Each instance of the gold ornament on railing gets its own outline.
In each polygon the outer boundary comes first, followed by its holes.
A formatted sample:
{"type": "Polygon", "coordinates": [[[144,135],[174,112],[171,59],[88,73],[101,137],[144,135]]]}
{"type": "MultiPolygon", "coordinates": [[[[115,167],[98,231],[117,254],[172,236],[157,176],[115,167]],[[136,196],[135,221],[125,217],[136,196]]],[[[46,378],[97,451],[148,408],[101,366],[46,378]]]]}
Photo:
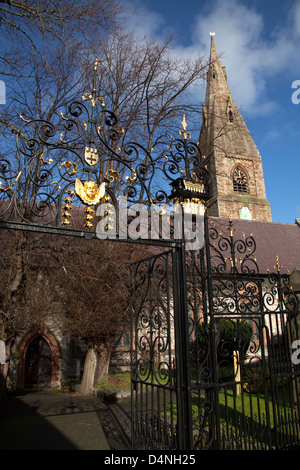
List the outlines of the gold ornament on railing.
{"type": "Polygon", "coordinates": [[[64,204],[63,203],[62,208],[63,212],[62,215],[63,221],[62,219],[61,225],[67,226],[71,226],[72,224],[71,219],[72,215],[71,213],[72,209],[73,199],[71,199],[75,197],[75,193],[72,189],[67,191],[68,196],[63,200],[64,204]]]}
{"type": "Polygon", "coordinates": [[[181,123],[183,128],[184,129],[178,132],[180,133],[178,134],[183,135],[183,136],[186,141],[187,137],[191,138],[191,134],[188,132],[186,132],[187,124],[186,120],[185,119],[185,114],[183,114],[183,121],[181,123]]]}
{"type": "Polygon", "coordinates": [[[93,213],[94,215],[94,211],[91,207],[87,207],[84,212],[85,212],[86,215],[84,221],[85,219],[84,227],[88,229],[91,229],[93,226],[93,222],[94,218],[93,213]]]}
{"type": "Polygon", "coordinates": [[[75,182],[75,190],[76,194],[80,197],[84,204],[93,205],[98,204],[101,198],[103,198],[105,194],[105,182],[103,182],[98,186],[96,182],[91,181],[87,181],[83,183],[77,178],[75,182]]]}

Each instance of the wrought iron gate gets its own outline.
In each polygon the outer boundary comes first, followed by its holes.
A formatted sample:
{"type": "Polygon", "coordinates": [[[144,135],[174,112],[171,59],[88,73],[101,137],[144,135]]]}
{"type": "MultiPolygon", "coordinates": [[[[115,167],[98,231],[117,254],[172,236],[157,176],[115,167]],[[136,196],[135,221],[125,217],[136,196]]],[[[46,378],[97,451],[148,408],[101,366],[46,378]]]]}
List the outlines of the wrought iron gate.
{"type": "Polygon", "coordinates": [[[171,304],[172,290],[172,265],[171,252],[168,252],[143,260],[133,265],[132,272],[135,286],[132,299],[132,324],[134,331],[132,338],[132,423],[133,443],[134,447],[149,448],[158,447],[170,449],[177,449],[176,434],[177,421],[174,416],[174,406],[177,407],[176,389],[174,371],[175,371],[174,316],[171,304]]]}
{"type": "Polygon", "coordinates": [[[298,448],[300,440],[299,417],[300,370],[296,347],[299,336],[299,301],[289,286],[289,276],[278,273],[260,275],[255,257],[256,244],[253,236],[235,238],[232,224],[216,228],[214,220],[205,218],[205,247],[199,251],[172,250],[132,265],[132,410],[133,414],[132,427],[133,447],[141,449],[263,449],[298,448]],[[175,270],[184,256],[185,273],[180,274],[175,270]],[[179,278],[184,281],[176,285],[179,278]]]}
{"type": "Polygon", "coordinates": [[[205,203],[210,197],[210,179],[206,161],[196,143],[189,141],[185,129],[178,134],[184,137],[166,142],[164,137],[156,139],[157,146],[150,151],[138,143],[124,140],[115,114],[106,108],[103,99],[97,95],[95,65],[92,94],[83,94],[83,101],[75,99],[54,123],[38,119],[23,119],[23,124],[16,133],[16,156],[0,158],[0,228],[139,243],[163,247],[168,251],[132,265],[132,313],[131,317],[132,345],[132,434],[134,447],[156,449],[224,449],[293,447],[299,445],[299,370],[297,348],[299,340],[299,301],[290,288],[288,277],[278,272],[272,275],[259,272],[254,256],[256,243],[253,237],[236,238],[231,224],[221,230],[205,217],[204,246],[195,251],[186,249],[186,228],[180,214],[187,214],[202,218],[205,203]],[[173,235],[159,218],[165,204],[174,217],[173,235]],[[147,225],[151,218],[151,237],[147,225]]]}
{"type": "Polygon", "coordinates": [[[184,421],[186,402],[186,396],[182,394],[183,386],[187,377],[187,343],[182,336],[186,330],[181,322],[186,318],[181,314],[185,311],[182,304],[183,298],[181,294],[180,279],[180,249],[175,248],[133,264],[131,272],[133,289],[131,326],[133,331],[131,348],[132,368],[132,435],[133,447],[141,449],[172,449],[185,448],[189,428],[188,423],[184,421]]]}
{"type": "Polygon", "coordinates": [[[192,385],[192,404],[194,411],[193,431],[195,448],[242,449],[259,449],[299,447],[299,371],[298,361],[293,359],[293,343],[299,336],[299,301],[289,286],[289,276],[280,274],[279,264],[276,274],[261,274],[255,257],[256,245],[253,235],[236,236],[233,224],[222,226],[212,219],[206,222],[206,264],[202,282],[203,292],[208,294],[204,300],[203,318],[194,322],[192,330],[192,342],[194,349],[191,360],[194,370],[191,375],[192,385]]]}

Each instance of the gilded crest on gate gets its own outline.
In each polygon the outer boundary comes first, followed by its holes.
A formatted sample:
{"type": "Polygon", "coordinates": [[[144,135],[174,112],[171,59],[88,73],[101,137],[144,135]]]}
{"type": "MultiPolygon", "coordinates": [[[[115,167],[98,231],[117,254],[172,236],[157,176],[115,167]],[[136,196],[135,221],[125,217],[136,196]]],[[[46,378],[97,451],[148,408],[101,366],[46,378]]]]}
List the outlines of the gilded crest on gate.
{"type": "Polygon", "coordinates": [[[92,181],[87,181],[83,183],[77,178],[75,182],[75,192],[85,204],[92,205],[98,204],[100,200],[105,194],[105,182],[101,183],[98,188],[97,183],[92,181]]]}
{"type": "Polygon", "coordinates": [[[90,147],[85,147],[85,153],[84,157],[86,162],[91,166],[95,165],[98,161],[98,151],[96,148],[90,147]]]}

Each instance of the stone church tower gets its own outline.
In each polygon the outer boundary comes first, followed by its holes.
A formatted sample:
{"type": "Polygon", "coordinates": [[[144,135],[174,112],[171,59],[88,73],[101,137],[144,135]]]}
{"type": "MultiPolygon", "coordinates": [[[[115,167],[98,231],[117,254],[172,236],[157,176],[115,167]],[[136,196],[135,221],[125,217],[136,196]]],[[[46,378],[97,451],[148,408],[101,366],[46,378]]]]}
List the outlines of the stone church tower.
{"type": "Polygon", "coordinates": [[[271,222],[270,204],[267,202],[261,156],[245,123],[232,97],[228,86],[225,68],[221,64],[216,49],[212,34],[211,39],[210,64],[207,80],[206,96],[202,114],[202,123],[199,142],[202,153],[206,156],[212,179],[212,184],[211,188],[212,196],[208,206],[208,215],[236,219],[245,219],[271,222]]]}

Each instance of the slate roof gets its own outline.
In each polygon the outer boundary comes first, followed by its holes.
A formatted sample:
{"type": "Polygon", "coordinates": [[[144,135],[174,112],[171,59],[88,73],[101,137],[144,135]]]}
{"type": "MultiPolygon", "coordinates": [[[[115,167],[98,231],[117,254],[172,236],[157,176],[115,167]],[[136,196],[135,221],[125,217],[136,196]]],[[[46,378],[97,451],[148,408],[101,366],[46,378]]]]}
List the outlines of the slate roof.
{"type": "MultiPolygon", "coordinates": [[[[276,261],[276,255],[278,255],[282,273],[292,272],[296,267],[300,268],[300,222],[297,218],[294,224],[277,223],[275,222],[251,221],[238,219],[234,219],[232,222],[235,230],[234,237],[242,239],[244,233],[246,237],[252,234],[256,243],[255,257],[258,265],[260,274],[265,274],[269,271],[276,272],[274,268],[276,261]]],[[[216,217],[209,217],[209,223],[213,223],[217,229],[225,234],[229,223],[228,219],[216,217]]],[[[75,226],[82,227],[83,220],[84,216],[83,211],[83,206],[80,206],[76,212],[74,206],[74,216],[72,220],[75,226]]],[[[0,244],[6,240],[6,231],[0,233],[0,244]]],[[[57,244],[57,234],[54,238],[57,244]]],[[[152,252],[158,251],[152,247],[152,252]]]]}
{"type": "MultiPolygon", "coordinates": [[[[256,245],[255,257],[261,274],[265,274],[268,270],[272,272],[276,272],[276,255],[278,255],[281,267],[279,271],[283,273],[292,272],[296,267],[300,268],[300,224],[298,220],[293,224],[270,222],[253,221],[234,219],[232,223],[235,230],[234,238],[242,238],[244,233],[247,236],[253,235],[256,245]]],[[[215,225],[218,229],[222,227],[223,233],[228,225],[228,220],[219,218],[210,217],[209,220],[214,221],[215,225]]]]}

